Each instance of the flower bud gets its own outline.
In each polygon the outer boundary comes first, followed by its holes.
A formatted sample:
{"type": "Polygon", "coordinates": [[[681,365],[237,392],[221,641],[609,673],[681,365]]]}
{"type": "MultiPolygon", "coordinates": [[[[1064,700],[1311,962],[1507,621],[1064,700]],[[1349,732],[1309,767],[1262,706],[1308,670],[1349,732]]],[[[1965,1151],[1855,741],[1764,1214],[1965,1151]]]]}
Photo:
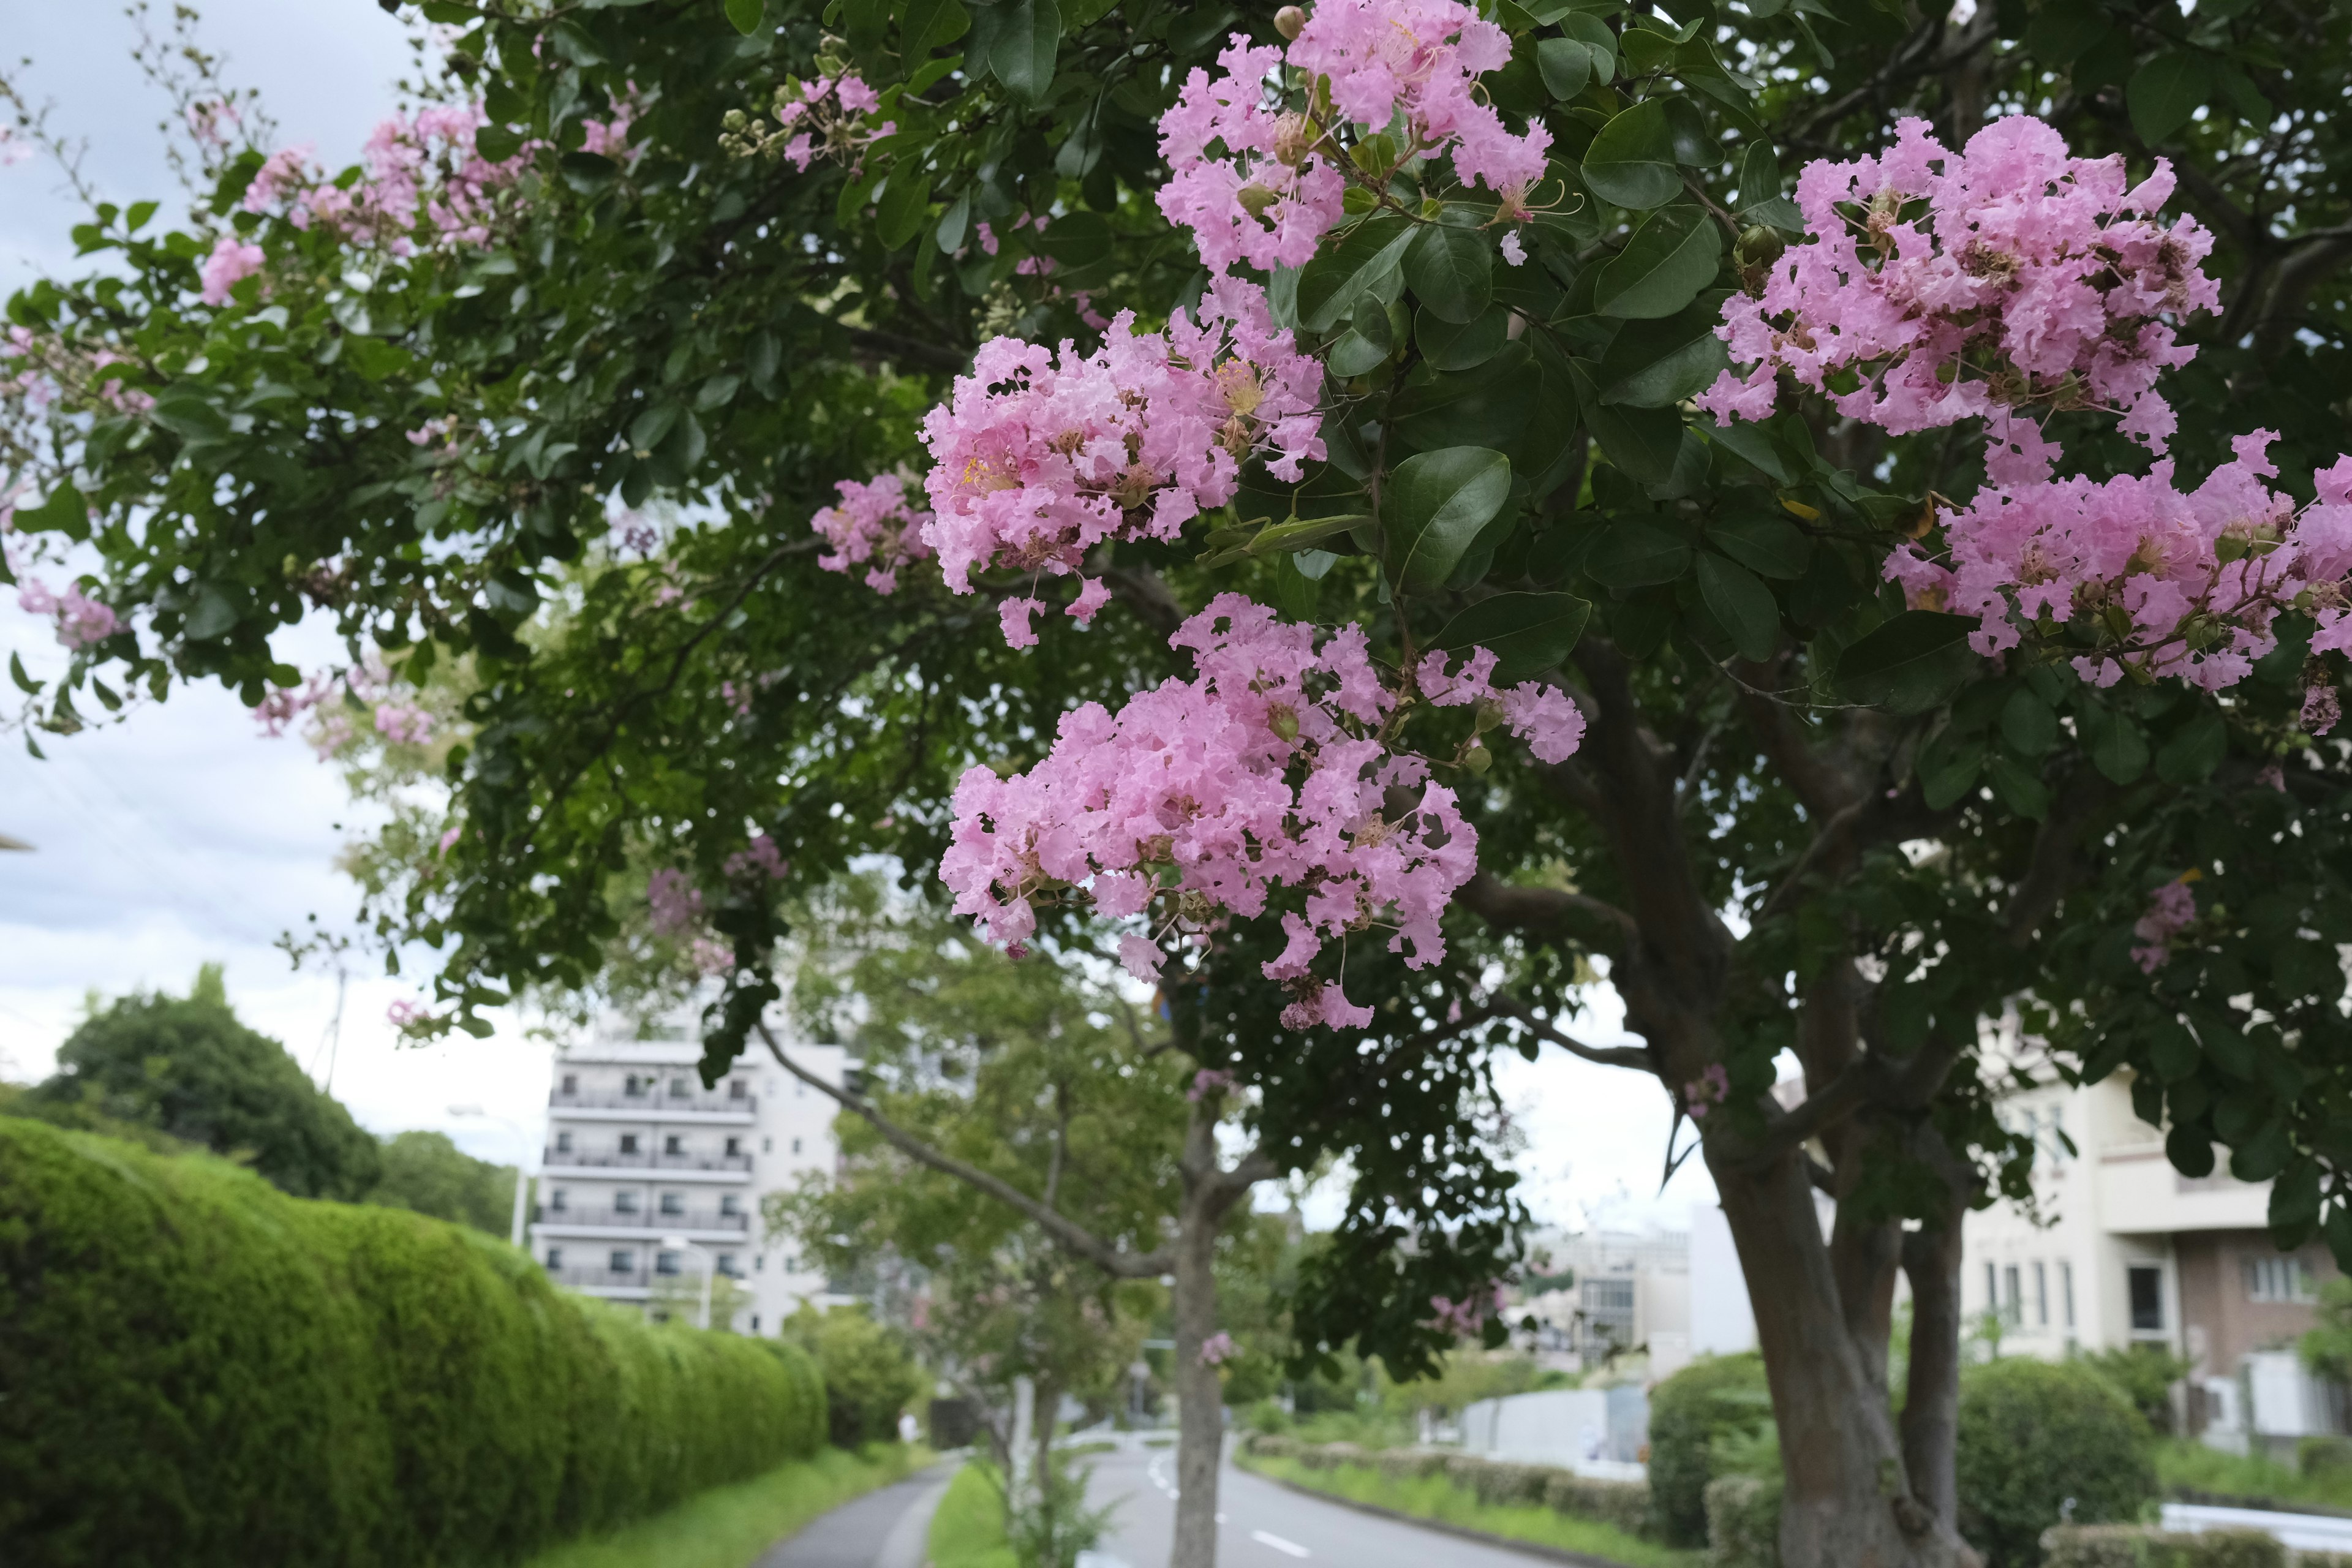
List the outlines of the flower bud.
{"type": "Polygon", "coordinates": [[[1294,111],[1282,115],[1276,124],[1273,151],[1277,161],[1288,167],[1297,168],[1303,163],[1319,137],[1319,131],[1313,120],[1306,114],[1294,111]]]}
{"type": "Polygon", "coordinates": [[[1487,772],[1492,763],[1492,753],[1482,744],[1474,742],[1463,757],[1463,765],[1472,775],[1482,775],[1487,772]]]}
{"type": "Polygon", "coordinates": [[[1738,240],[1735,253],[1740,264],[1769,266],[1785,252],[1786,243],[1778,231],[1767,226],[1756,225],[1744,230],[1738,240]]]}
{"type": "Polygon", "coordinates": [[[1307,19],[1305,11],[1297,5],[1284,5],[1274,16],[1274,26],[1287,40],[1296,41],[1303,31],[1307,19]]]}
{"type": "Polygon", "coordinates": [[[1268,727],[1285,742],[1296,741],[1299,731],[1299,723],[1295,711],[1288,705],[1276,703],[1271,706],[1268,712],[1268,727]]]}
{"type": "Polygon", "coordinates": [[[740,109],[729,110],[722,118],[723,128],[731,132],[740,132],[748,123],[747,116],[740,109]]]}
{"type": "Polygon", "coordinates": [[[1261,217],[1278,198],[1276,193],[1263,184],[1253,183],[1241,187],[1234,196],[1239,205],[1253,217],[1261,217]]]}

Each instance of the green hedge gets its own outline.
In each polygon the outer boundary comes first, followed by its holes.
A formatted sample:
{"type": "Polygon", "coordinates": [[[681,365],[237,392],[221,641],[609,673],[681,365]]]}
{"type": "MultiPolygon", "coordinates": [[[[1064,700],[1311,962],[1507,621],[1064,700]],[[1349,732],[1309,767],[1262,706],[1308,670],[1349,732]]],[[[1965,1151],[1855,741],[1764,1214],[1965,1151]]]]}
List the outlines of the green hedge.
{"type": "Polygon", "coordinates": [[[583,1531],[608,1528],[818,1449],[826,1414],[821,1379],[804,1353],[777,1342],[649,1325],[635,1313],[556,1290],[525,1256],[456,1226],[394,1210],[297,1200],[211,1156],[163,1157],[115,1141],[0,1117],[0,1554],[15,1568],[189,1568],[272,1563],[393,1568],[509,1563],[583,1531]]]}
{"type": "Polygon", "coordinates": [[[1772,1412],[1762,1358],[1753,1352],[1698,1359],[1657,1384],[1650,1394],[1648,1478],[1659,1531],[1668,1544],[1695,1548],[1708,1543],[1706,1489],[1717,1474],[1712,1449],[1717,1437],[1755,1429],[1771,1421],[1772,1412]]]}
{"type": "Polygon", "coordinates": [[[2072,1522],[2086,1525],[2132,1521],[2157,1492],[2147,1424],[2129,1401],[2103,1376],[2080,1363],[2047,1363],[2021,1355],[1970,1367],[1962,1373],[1958,1398],[1956,1465],[1961,1534],[1985,1556],[1987,1568],[2041,1568],[2042,1533],[2071,1511],[2072,1522]]]}

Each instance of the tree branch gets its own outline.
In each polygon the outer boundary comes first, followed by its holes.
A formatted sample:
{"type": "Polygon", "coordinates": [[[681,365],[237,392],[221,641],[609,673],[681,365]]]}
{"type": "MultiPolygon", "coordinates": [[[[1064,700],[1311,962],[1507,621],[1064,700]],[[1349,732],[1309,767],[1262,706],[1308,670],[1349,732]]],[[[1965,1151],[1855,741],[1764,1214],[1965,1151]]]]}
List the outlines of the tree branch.
{"type": "Polygon", "coordinates": [[[775,1058],[789,1073],[868,1122],[884,1139],[917,1163],[952,1177],[1024,1215],[1070,1251],[1118,1278],[1151,1279],[1171,1271],[1174,1255],[1165,1247],[1138,1254],[1113,1246],[1004,1181],[940,1151],[886,1118],[866,1099],[822,1079],[788,1057],[763,1019],[753,1025],[775,1058]]]}
{"type": "Polygon", "coordinates": [[[1149,568],[1108,565],[1099,574],[1113,595],[1155,630],[1171,636],[1187,617],[1184,609],[1162,579],[1149,568]]]}
{"type": "Polygon", "coordinates": [[[1647,1047],[1593,1047],[1569,1036],[1516,998],[1498,995],[1492,1003],[1493,1011],[1515,1018],[1542,1038],[1551,1041],[1579,1058],[1604,1066],[1638,1068],[1646,1071],[1656,1071],[1656,1065],[1647,1047]]]}
{"type": "Polygon", "coordinates": [[[1637,929],[1631,914],[1612,904],[1589,895],[1553,889],[1524,887],[1503,883],[1487,872],[1479,871],[1457,892],[1457,901],[1496,929],[1517,931],[1545,940],[1572,939],[1606,954],[1620,952],[1637,941],[1637,929]]]}
{"type": "Polygon", "coordinates": [[[2081,827],[2102,807],[2112,792],[2104,778],[2091,768],[2078,768],[2068,781],[2048,817],[2038,829],[2025,876],[2013,893],[2003,922],[2011,946],[2024,948],[2074,879],[2077,868],[2074,853],[2081,827]]]}
{"type": "Polygon", "coordinates": [[[928,342],[887,331],[866,328],[848,328],[848,335],[855,345],[908,359],[930,368],[959,374],[969,368],[971,354],[946,343],[928,342]]]}

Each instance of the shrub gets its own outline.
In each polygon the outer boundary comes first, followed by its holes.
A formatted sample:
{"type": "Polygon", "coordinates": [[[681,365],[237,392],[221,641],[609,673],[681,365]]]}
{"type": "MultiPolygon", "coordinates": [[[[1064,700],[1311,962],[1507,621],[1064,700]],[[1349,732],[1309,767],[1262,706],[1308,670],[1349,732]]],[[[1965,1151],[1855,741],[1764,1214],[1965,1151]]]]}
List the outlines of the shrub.
{"type": "Polygon", "coordinates": [[[1707,1484],[1717,1474],[1710,1450],[1718,1436],[1749,1432],[1772,1417],[1761,1356],[1751,1354],[1702,1358],[1662,1382],[1651,1392],[1649,1483],[1659,1534],[1667,1544],[1692,1547],[1706,1543],[1708,1528],[1705,1494],[1707,1484]]]}
{"type": "MultiPolygon", "coordinates": [[[[2040,1541],[2045,1568],[2287,1568],[2290,1554],[2276,1539],[2259,1531],[2216,1531],[2199,1533],[2168,1532],[2157,1527],[2136,1525],[2064,1526],[2045,1530],[2040,1541]]],[[[2324,1554],[2299,1553],[2294,1558],[2297,1568],[2322,1568],[2327,1560],[2324,1554]]]]}
{"type": "Polygon", "coordinates": [[[824,1394],[807,1357],[788,1345],[650,1326],[635,1314],[556,1291],[524,1255],[460,1227],[397,1210],[298,1200],[211,1156],[161,1157],[115,1141],[0,1118],[0,1530],[13,1568],[57,1568],[101,1562],[122,1568],[293,1563],[363,1568],[509,1563],[551,1542],[640,1517],[702,1489],[757,1474],[819,1446],[824,1394]]]}
{"type": "Polygon", "coordinates": [[[2352,1474],[2352,1438],[2339,1436],[2318,1436],[2302,1437],[2297,1446],[2298,1472],[2306,1479],[2336,1478],[2352,1474]]]}
{"type": "Polygon", "coordinates": [[[821,1313],[805,1305],[783,1323],[782,1334],[813,1355],[824,1383],[829,1437],[835,1446],[853,1448],[870,1442],[896,1440],[899,1414],[923,1391],[923,1375],[898,1335],[873,1321],[862,1306],[837,1306],[821,1313]]]}
{"type": "Polygon", "coordinates": [[[1594,1520],[1634,1535],[1647,1535],[1654,1530],[1650,1488],[1643,1482],[1610,1480],[1583,1477],[1569,1471],[1549,1471],[1541,1501],[1552,1510],[1566,1515],[1594,1520]]]}
{"type": "Polygon", "coordinates": [[[1723,1477],[1709,1482],[1703,1492],[1711,1568],[1780,1568],[1778,1541],[1780,1514],[1781,1485],[1780,1479],[1741,1475],[1723,1477]]]}
{"type": "Polygon", "coordinates": [[[2156,1433],[2170,1435],[2175,1422],[2170,1391],[2189,1371],[2191,1363],[2159,1345],[2140,1344],[2083,1355],[2082,1362],[2107,1379],[2140,1413],[2156,1433]]]}
{"type": "Polygon", "coordinates": [[[2073,1499],[2072,1521],[2086,1524],[2130,1521],[2156,1490],[2146,1423],[2128,1400],[2101,1375],[2080,1363],[2054,1363],[2014,1356],[1969,1369],[1962,1378],[1958,1411],[1957,1476],[1961,1532],[1986,1554],[1988,1568],[2036,1568],[2042,1531],[2060,1521],[2068,1499],[2073,1499]]]}

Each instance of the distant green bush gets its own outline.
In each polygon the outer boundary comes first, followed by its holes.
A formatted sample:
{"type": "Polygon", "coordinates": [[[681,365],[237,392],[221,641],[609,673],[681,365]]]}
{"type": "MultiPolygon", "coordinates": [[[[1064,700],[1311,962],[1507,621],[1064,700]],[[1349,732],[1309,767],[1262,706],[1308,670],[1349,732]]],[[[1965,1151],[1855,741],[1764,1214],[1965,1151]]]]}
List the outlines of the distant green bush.
{"type": "Polygon", "coordinates": [[[1717,1438],[1748,1434],[1773,1419],[1761,1356],[1748,1353],[1699,1359],[1660,1383],[1650,1394],[1648,1476],[1659,1536],[1670,1545],[1696,1548],[1708,1542],[1706,1488],[1720,1472],[1711,1451],[1717,1438]]]}
{"type": "Polygon", "coordinates": [[[1708,1526],[1710,1568],[1780,1568],[1779,1534],[1782,1491],[1781,1478],[1737,1474],[1721,1477],[1708,1483],[1704,1496],[1708,1526]]]}
{"type": "Polygon", "coordinates": [[[0,1539],[10,1568],[190,1568],[269,1563],[394,1568],[512,1563],[548,1544],[645,1516],[702,1489],[753,1476],[821,1446],[824,1389],[806,1354],[781,1343],[648,1325],[635,1314],[556,1290],[525,1256],[460,1227],[401,1211],[299,1200],[212,1156],[161,1157],[129,1143],[0,1118],[0,1539]]]}
{"type": "Polygon", "coordinates": [[[814,1357],[825,1383],[829,1439],[845,1449],[896,1439],[900,1414],[923,1391],[925,1376],[898,1334],[874,1321],[862,1306],[836,1306],[821,1313],[805,1305],[782,1324],[782,1334],[814,1357]]]}
{"type": "Polygon", "coordinates": [[[2056,1363],[2011,1356],[1969,1369],[1962,1376],[1958,1414],[1957,1475],[1960,1532],[1985,1554],[1988,1568],[2039,1568],[2042,1532],[2060,1522],[2072,1499],[2071,1521],[2085,1525],[2132,1521],[2157,1489],[2147,1423],[2129,1400],[2105,1378],[2080,1362],[2056,1363]]]}

